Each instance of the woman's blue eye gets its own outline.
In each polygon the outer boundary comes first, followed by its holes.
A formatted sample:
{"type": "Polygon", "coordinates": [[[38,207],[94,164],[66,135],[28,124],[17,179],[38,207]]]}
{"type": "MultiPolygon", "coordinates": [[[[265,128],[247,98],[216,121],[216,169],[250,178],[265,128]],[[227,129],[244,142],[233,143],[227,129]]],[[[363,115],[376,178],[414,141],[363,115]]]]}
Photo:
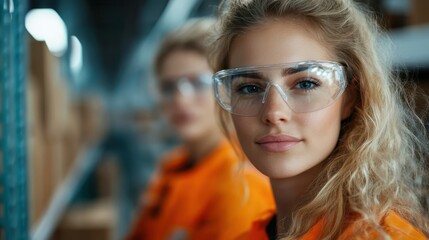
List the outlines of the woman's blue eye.
{"type": "Polygon", "coordinates": [[[161,86],[160,91],[163,95],[173,95],[175,92],[176,91],[176,87],[172,84],[165,84],[161,86]]]}
{"type": "Polygon", "coordinates": [[[319,85],[315,82],[310,80],[306,80],[302,81],[296,84],[296,88],[306,90],[311,90],[317,87],[319,85]]]}
{"type": "Polygon", "coordinates": [[[244,85],[246,86],[239,87],[237,92],[244,94],[252,94],[259,93],[260,91],[260,87],[259,87],[255,85],[244,85]]]}

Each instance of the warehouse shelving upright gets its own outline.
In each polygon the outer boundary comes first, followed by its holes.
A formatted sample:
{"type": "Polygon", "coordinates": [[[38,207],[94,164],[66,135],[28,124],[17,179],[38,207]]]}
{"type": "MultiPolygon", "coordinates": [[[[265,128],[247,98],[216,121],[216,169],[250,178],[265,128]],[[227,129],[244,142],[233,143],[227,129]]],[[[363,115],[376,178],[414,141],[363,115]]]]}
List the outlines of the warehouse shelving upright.
{"type": "Polygon", "coordinates": [[[27,181],[26,142],[25,91],[26,67],[26,62],[24,38],[24,14],[27,3],[23,0],[1,0],[0,19],[1,23],[0,30],[1,53],[0,64],[0,177],[0,239],[9,239],[24,240],[29,238],[28,229],[28,204],[27,181]]]}

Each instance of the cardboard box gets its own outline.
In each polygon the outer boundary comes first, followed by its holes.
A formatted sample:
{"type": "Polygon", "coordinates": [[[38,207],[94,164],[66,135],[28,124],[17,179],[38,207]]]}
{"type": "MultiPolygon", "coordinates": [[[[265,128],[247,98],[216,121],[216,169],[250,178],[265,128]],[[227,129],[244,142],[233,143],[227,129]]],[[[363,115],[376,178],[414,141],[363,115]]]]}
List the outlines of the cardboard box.
{"type": "Polygon", "coordinates": [[[75,164],[77,160],[82,145],[80,141],[80,129],[79,116],[70,107],[66,130],[62,140],[64,157],[63,167],[65,171],[65,175],[69,174],[71,169],[75,164]]]}
{"type": "Polygon", "coordinates": [[[114,238],[114,234],[116,223],[116,212],[114,202],[108,199],[103,199],[95,202],[82,205],[72,206],[67,212],[53,235],[52,239],[59,240],[91,240],[95,239],[100,240],[109,240],[114,238]]]}
{"type": "Polygon", "coordinates": [[[102,103],[100,99],[95,96],[85,97],[82,99],[75,103],[78,110],[80,116],[81,138],[81,143],[87,145],[91,145],[98,142],[104,135],[106,131],[106,127],[104,117],[104,108],[102,103]]]}
{"type": "Polygon", "coordinates": [[[42,214],[45,207],[43,203],[45,194],[43,175],[44,154],[43,133],[41,126],[41,117],[40,110],[41,106],[40,97],[40,92],[36,84],[33,76],[29,74],[29,80],[27,86],[27,134],[28,142],[27,140],[28,154],[28,175],[29,179],[28,184],[29,189],[30,219],[31,225],[35,224],[42,214]]]}
{"type": "Polygon", "coordinates": [[[65,128],[64,124],[66,121],[69,102],[69,97],[66,80],[62,77],[61,70],[61,63],[59,58],[50,53],[45,43],[34,40],[30,35],[29,38],[30,43],[29,50],[30,54],[29,58],[30,60],[29,67],[30,73],[34,76],[33,80],[39,89],[40,93],[41,108],[40,109],[42,124],[45,134],[47,138],[55,138],[63,134],[65,128]]]}
{"type": "MultiPolygon", "coordinates": [[[[50,53],[44,42],[37,42],[29,36],[29,74],[27,94],[28,140],[28,155],[30,202],[30,220],[33,225],[39,222],[48,208],[53,196],[75,165],[79,153],[83,146],[98,142],[103,136],[105,132],[104,109],[100,99],[92,96],[79,99],[75,102],[71,100],[67,83],[61,73],[61,60],[50,53]]],[[[74,231],[64,235],[64,239],[106,239],[99,234],[106,233],[106,228],[104,224],[101,228],[97,227],[74,231]],[[92,234],[100,237],[81,238],[81,232],[85,236],[92,234]]],[[[112,195],[109,184],[101,186],[104,195],[112,195]]],[[[101,177],[109,174],[111,167],[107,166],[104,172],[102,170],[101,177]]]]}
{"type": "Polygon", "coordinates": [[[410,25],[416,25],[429,24],[429,1],[427,0],[412,0],[411,3],[411,8],[409,20],[410,25]]]}
{"type": "Polygon", "coordinates": [[[30,54],[29,71],[29,76],[27,88],[27,118],[28,140],[28,153],[30,201],[30,220],[32,224],[37,223],[41,218],[49,206],[51,199],[53,195],[68,173],[71,163],[70,159],[77,151],[77,139],[67,140],[75,129],[69,129],[75,119],[70,118],[70,106],[68,89],[66,81],[62,78],[60,70],[60,59],[51,54],[47,48],[44,42],[39,42],[29,37],[29,50],[30,54]],[[66,152],[69,146],[71,143],[73,153],[66,152]]]}

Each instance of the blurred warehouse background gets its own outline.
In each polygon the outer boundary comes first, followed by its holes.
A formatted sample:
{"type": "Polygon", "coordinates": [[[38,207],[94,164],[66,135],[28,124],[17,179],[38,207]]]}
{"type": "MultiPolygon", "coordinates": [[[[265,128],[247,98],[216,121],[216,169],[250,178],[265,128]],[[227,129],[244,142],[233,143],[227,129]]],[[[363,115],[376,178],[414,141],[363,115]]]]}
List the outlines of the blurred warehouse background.
{"type": "MultiPolygon", "coordinates": [[[[219,0],[26,0],[1,0],[0,29],[1,48],[0,73],[0,239],[121,239],[130,227],[139,199],[160,156],[177,142],[175,137],[159,115],[151,65],[153,56],[163,35],[190,18],[205,16],[215,16],[219,0]]],[[[360,0],[376,11],[381,25],[388,31],[393,43],[393,63],[408,81],[416,81],[425,91],[429,92],[429,0],[360,0]]]]}

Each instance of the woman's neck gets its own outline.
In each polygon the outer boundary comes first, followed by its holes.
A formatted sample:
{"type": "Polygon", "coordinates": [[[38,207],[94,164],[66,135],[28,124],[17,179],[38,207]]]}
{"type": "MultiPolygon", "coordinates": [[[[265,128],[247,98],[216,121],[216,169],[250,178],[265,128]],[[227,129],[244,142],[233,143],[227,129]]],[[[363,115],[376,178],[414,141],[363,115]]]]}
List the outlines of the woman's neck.
{"type": "Polygon", "coordinates": [[[185,142],[185,146],[188,150],[190,154],[190,160],[194,165],[199,163],[202,158],[209,153],[215,148],[217,147],[220,142],[222,138],[222,134],[220,133],[214,132],[212,133],[204,135],[207,136],[203,138],[185,142]]]}
{"type": "Polygon", "coordinates": [[[308,198],[310,186],[315,179],[321,171],[321,163],[308,170],[300,174],[293,177],[280,179],[270,179],[271,185],[275,199],[277,212],[277,233],[285,233],[290,226],[292,214],[296,207],[308,198]]]}

